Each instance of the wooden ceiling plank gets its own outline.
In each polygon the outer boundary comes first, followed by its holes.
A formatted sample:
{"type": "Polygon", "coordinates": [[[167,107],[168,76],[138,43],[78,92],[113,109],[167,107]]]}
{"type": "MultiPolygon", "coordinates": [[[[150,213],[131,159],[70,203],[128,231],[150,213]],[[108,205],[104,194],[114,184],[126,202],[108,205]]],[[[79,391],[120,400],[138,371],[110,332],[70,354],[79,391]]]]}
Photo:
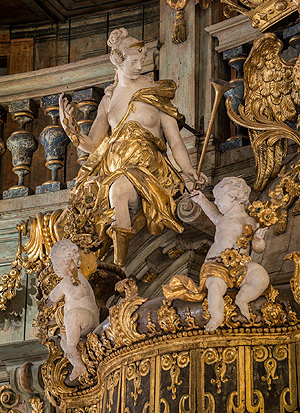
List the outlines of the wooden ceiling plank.
{"type": "Polygon", "coordinates": [[[33,11],[37,11],[41,13],[49,20],[55,23],[66,20],[65,19],[65,18],[61,13],[52,11],[44,4],[39,0],[20,0],[33,11]]]}

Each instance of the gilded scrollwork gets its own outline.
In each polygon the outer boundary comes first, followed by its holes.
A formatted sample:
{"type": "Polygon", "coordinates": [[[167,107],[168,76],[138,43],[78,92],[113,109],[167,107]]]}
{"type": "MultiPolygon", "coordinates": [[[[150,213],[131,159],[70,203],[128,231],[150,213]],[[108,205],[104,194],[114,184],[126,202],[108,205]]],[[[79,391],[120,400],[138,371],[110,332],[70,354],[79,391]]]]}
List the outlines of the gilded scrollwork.
{"type": "Polygon", "coordinates": [[[36,397],[31,397],[29,398],[29,402],[31,406],[32,410],[32,413],[43,413],[44,411],[44,403],[40,398],[35,396],[36,397]]]}
{"type": "Polygon", "coordinates": [[[182,380],[179,380],[180,373],[180,369],[181,369],[189,365],[190,359],[189,352],[184,351],[179,353],[168,353],[161,356],[161,365],[163,370],[168,371],[170,370],[171,385],[167,386],[167,390],[172,391],[172,399],[175,400],[177,396],[177,386],[180,386],[182,384],[182,380]]]}
{"type": "Polygon", "coordinates": [[[290,281],[291,288],[293,295],[294,298],[297,303],[300,304],[300,253],[298,252],[293,252],[289,254],[287,254],[284,258],[284,260],[290,260],[294,262],[294,266],[295,266],[294,270],[294,274],[290,281]]]}
{"type": "Polygon", "coordinates": [[[137,322],[138,316],[137,314],[133,315],[137,308],[144,303],[146,299],[139,297],[136,284],[133,280],[128,278],[117,283],[115,287],[117,291],[121,292],[125,291],[125,298],[123,299],[116,305],[110,309],[110,325],[106,331],[108,338],[114,341],[116,347],[121,347],[125,345],[129,345],[137,341],[144,339],[146,335],[137,332],[137,322]]]}
{"type": "Polygon", "coordinates": [[[276,302],[276,298],[279,293],[271,284],[264,294],[268,301],[260,308],[262,313],[264,322],[269,326],[267,327],[272,327],[276,325],[286,324],[291,325],[295,325],[299,320],[296,313],[289,308],[287,312],[280,303],[276,302]]]}
{"type": "Polygon", "coordinates": [[[22,254],[23,249],[22,244],[22,234],[26,236],[27,230],[26,222],[22,221],[17,225],[18,235],[18,247],[16,255],[14,260],[11,265],[11,269],[8,274],[4,274],[1,276],[0,289],[0,310],[5,310],[6,308],[7,301],[10,301],[16,295],[17,291],[21,286],[20,281],[22,266],[23,263],[22,254]]]}
{"type": "Polygon", "coordinates": [[[148,312],[147,319],[147,328],[149,331],[148,335],[151,337],[152,336],[156,335],[157,333],[156,324],[152,322],[151,317],[151,312],[148,312]]]}
{"type": "Polygon", "coordinates": [[[273,350],[271,346],[266,347],[264,346],[260,346],[254,347],[253,352],[253,357],[254,361],[259,362],[263,362],[266,374],[265,376],[261,376],[261,380],[267,384],[269,390],[271,390],[272,385],[272,381],[278,380],[279,376],[276,374],[277,366],[277,361],[285,360],[288,356],[288,351],[286,345],[278,345],[273,348],[273,350]]]}
{"type": "Polygon", "coordinates": [[[114,404],[113,398],[115,389],[119,384],[120,383],[121,375],[119,370],[117,370],[109,375],[107,382],[107,388],[109,396],[108,395],[107,408],[109,412],[111,412],[113,404],[114,404]]]}
{"type": "Polygon", "coordinates": [[[147,358],[147,359],[140,361],[135,362],[128,365],[126,371],[126,377],[128,381],[132,381],[133,380],[134,389],[135,390],[130,393],[134,400],[134,406],[136,406],[137,405],[138,397],[142,392],[141,384],[142,378],[143,376],[147,376],[149,374],[150,370],[150,359],[147,358]]]}
{"type": "Polygon", "coordinates": [[[203,355],[205,363],[209,365],[214,364],[215,377],[210,380],[211,383],[216,385],[218,394],[222,393],[222,383],[228,382],[228,377],[225,377],[226,372],[227,368],[226,365],[235,361],[237,357],[237,352],[235,348],[227,347],[229,348],[222,349],[210,348],[204,351],[203,355]]]}
{"type": "Polygon", "coordinates": [[[47,341],[47,345],[49,353],[48,358],[42,366],[42,372],[44,383],[45,388],[45,392],[49,400],[53,406],[58,406],[62,396],[69,393],[75,392],[78,389],[75,387],[70,387],[65,384],[65,379],[68,374],[67,367],[69,363],[68,359],[63,356],[63,352],[59,350],[58,346],[52,341],[47,341]]]}
{"type": "Polygon", "coordinates": [[[158,323],[160,327],[164,332],[169,333],[167,332],[175,333],[179,330],[183,329],[182,328],[181,322],[179,314],[177,314],[176,309],[172,306],[172,302],[168,300],[164,300],[162,305],[158,311],[157,313],[158,315],[158,323]]]}
{"type": "Polygon", "coordinates": [[[17,393],[12,389],[10,385],[2,385],[4,386],[0,386],[0,413],[21,413],[17,410],[13,408],[18,406],[20,399],[17,393]]]}
{"type": "Polygon", "coordinates": [[[184,320],[187,325],[186,330],[198,329],[200,327],[196,325],[195,320],[196,322],[195,317],[194,318],[191,314],[190,308],[188,307],[187,306],[186,315],[186,316],[184,320]]]}

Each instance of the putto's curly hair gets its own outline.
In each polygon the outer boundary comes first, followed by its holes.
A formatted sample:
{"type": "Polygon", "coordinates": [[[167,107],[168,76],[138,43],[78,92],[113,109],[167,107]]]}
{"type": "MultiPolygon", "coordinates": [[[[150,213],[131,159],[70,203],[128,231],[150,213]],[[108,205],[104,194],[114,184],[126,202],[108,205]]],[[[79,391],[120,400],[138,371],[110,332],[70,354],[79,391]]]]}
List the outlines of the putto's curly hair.
{"type": "Polygon", "coordinates": [[[251,192],[251,188],[247,184],[244,179],[236,177],[225,177],[215,186],[213,190],[213,194],[215,198],[221,198],[224,193],[228,193],[242,204],[249,204],[249,197],[251,192]]]}
{"type": "Polygon", "coordinates": [[[58,254],[62,256],[67,261],[78,257],[79,250],[78,246],[73,243],[70,239],[64,239],[55,243],[51,249],[50,256],[51,260],[56,258],[58,254]]]}

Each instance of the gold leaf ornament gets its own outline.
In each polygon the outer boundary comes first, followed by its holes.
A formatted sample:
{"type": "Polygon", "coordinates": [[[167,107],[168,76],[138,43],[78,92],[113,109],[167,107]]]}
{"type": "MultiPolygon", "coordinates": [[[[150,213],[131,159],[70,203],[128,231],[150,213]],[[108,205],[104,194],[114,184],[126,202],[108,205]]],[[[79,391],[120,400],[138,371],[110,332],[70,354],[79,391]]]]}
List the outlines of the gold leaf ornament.
{"type": "Polygon", "coordinates": [[[176,14],[176,19],[174,24],[173,27],[172,42],[176,44],[182,43],[182,42],[186,41],[187,38],[186,33],[186,24],[184,18],[184,10],[187,5],[189,0],[166,0],[166,4],[174,10],[175,10],[176,14]]]}

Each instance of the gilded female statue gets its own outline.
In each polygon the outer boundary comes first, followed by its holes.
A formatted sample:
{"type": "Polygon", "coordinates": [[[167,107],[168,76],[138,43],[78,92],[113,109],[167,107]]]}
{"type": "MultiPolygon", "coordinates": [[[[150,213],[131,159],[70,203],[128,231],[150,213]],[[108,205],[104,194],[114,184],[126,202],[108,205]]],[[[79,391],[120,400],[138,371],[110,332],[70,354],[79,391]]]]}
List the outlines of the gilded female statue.
{"type": "Polygon", "coordinates": [[[66,98],[60,97],[60,114],[61,122],[72,141],[84,151],[90,153],[88,160],[79,172],[73,192],[93,181],[99,184],[98,198],[104,225],[100,225],[102,236],[108,236],[112,239],[114,247],[114,262],[122,268],[125,264],[129,241],[144,223],[146,224],[149,232],[156,235],[161,234],[165,226],[179,232],[183,232],[183,227],[175,215],[176,206],[173,197],[183,192],[184,185],[183,180],[167,158],[165,138],[169,145],[175,160],[185,175],[194,182],[198,180],[198,176],[190,161],[187,151],[180,134],[178,124],[184,123],[184,118],[169,100],[174,98],[176,86],[172,80],[166,80],[155,82],[148,76],[142,76],[141,72],[147,51],[143,42],[129,36],[126,29],[122,28],[112,32],[109,37],[108,44],[111,48],[110,60],[116,67],[115,83],[105,89],[105,94],[99,106],[96,118],[88,136],[76,132],[71,106],[66,98]],[[107,226],[108,217],[112,219],[107,226]]]}

